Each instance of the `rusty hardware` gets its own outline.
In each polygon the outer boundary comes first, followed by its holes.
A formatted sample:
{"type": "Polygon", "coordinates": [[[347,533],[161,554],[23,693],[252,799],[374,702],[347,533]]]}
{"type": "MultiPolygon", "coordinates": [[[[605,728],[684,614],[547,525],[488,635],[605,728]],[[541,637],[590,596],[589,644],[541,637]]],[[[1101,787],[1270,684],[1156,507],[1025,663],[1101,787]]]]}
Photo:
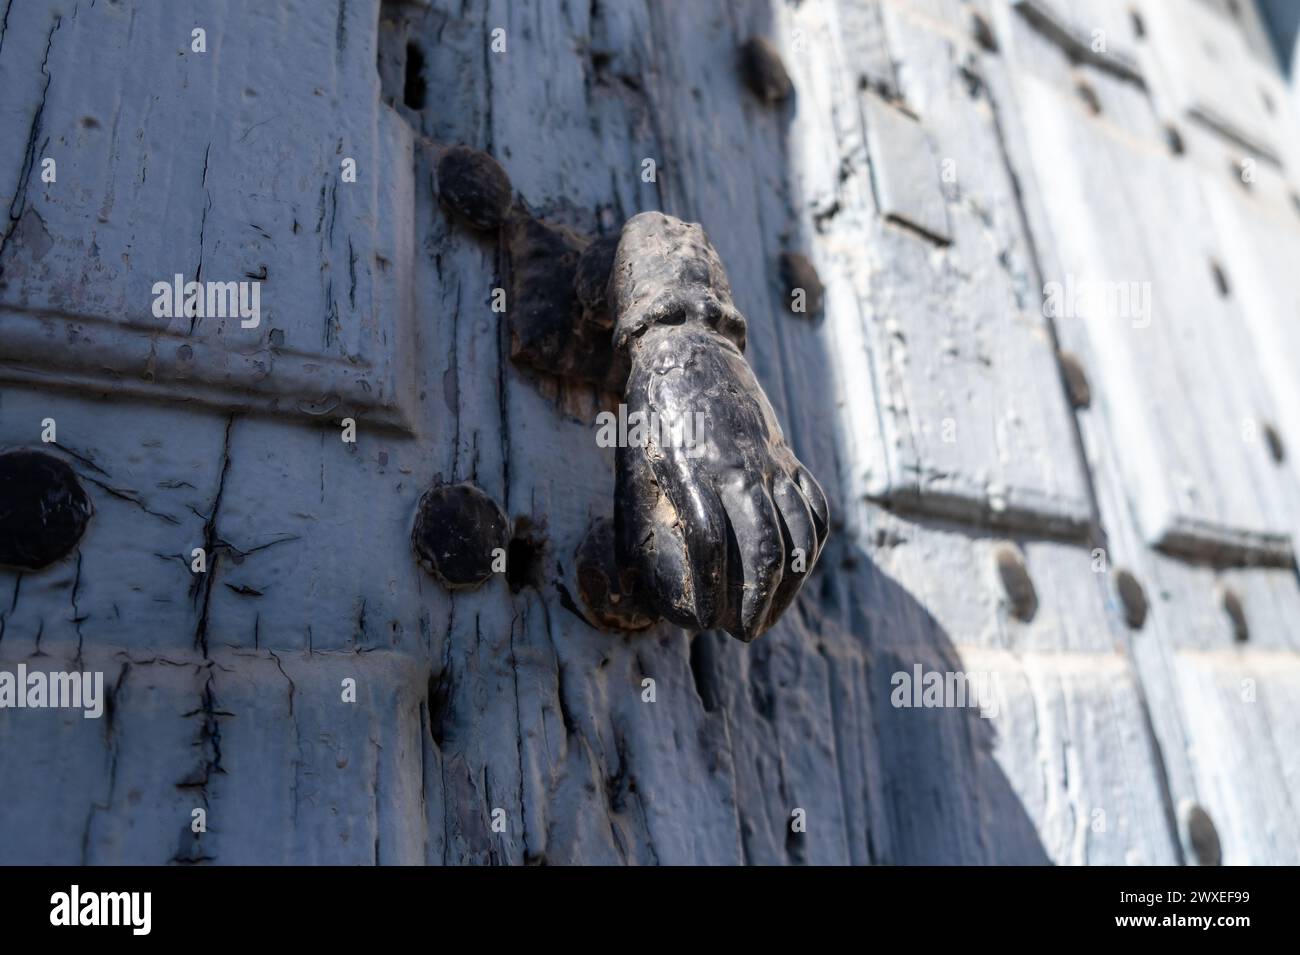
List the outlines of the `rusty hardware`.
{"type": "Polygon", "coordinates": [[[435,485],[424,494],[419,503],[412,533],[412,545],[420,564],[450,590],[473,589],[485,582],[494,573],[494,561],[503,561],[507,552],[509,532],[508,521],[497,503],[480,489],[468,482],[454,485],[435,485]]]}
{"type": "Polygon", "coordinates": [[[40,570],[68,555],[77,547],[93,514],[93,507],[72,468],[61,459],[44,452],[22,449],[0,454],[0,564],[24,570],[40,570]]]}
{"type": "MultiPolygon", "coordinates": [[[[701,421],[689,447],[674,442],[618,447],[613,559],[600,552],[606,531],[596,527],[580,554],[580,590],[589,615],[598,626],[625,630],[643,627],[657,616],[696,630],[721,627],[740,639],[751,641],[777,621],[815,565],[830,529],[826,494],[788,447],[770,404],[743,356],[746,322],[734,305],[724,267],[702,228],[656,212],[640,214],[627,221],[619,237],[592,237],[512,205],[508,180],[490,156],[454,146],[439,163],[439,181],[444,204],[473,227],[501,229],[511,291],[509,313],[512,361],[549,374],[623,393],[629,411],[668,422],[701,421]]],[[[432,488],[421,501],[411,541],[422,564],[451,588],[478,586],[490,574],[492,546],[504,546],[507,523],[497,506],[474,488],[432,488]]],[[[823,290],[810,261],[792,253],[782,265],[783,280],[806,290],[810,311],[821,309],[823,290]]]]}
{"type": "Polygon", "coordinates": [[[588,244],[580,256],[575,270],[574,289],[581,311],[582,324],[610,332],[613,326],[613,315],[609,305],[607,289],[619,240],[619,235],[599,237],[588,244]]]}
{"type": "Polygon", "coordinates": [[[647,628],[655,622],[655,614],[646,606],[645,597],[635,571],[618,563],[616,552],[614,523],[606,518],[600,518],[591,526],[580,545],[576,555],[578,588],[586,616],[596,628],[611,631],[634,631],[647,628]]]}
{"type": "Polygon", "coordinates": [[[1114,570],[1114,582],[1123,607],[1126,621],[1130,628],[1137,630],[1143,628],[1148,612],[1148,602],[1143,587],[1134,575],[1126,569],[1121,568],[1114,570]]]}
{"type": "Polygon", "coordinates": [[[760,36],[753,36],[741,47],[741,69],[746,84],[754,94],[767,103],[774,104],[787,98],[793,90],[793,85],[779,53],[770,41],[760,36]]]}
{"type": "Polygon", "coordinates": [[[604,292],[618,237],[593,238],[567,226],[532,215],[523,203],[515,204],[509,176],[492,156],[462,144],[445,148],[436,166],[440,202],[455,218],[477,232],[499,232],[505,260],[511,359],[517,364],[554,377],[591,384],[609,393],[621,390],[626,379],[627,361],[612,348],[610,333],[613,323],[604,292]]]}
{"type": "Polygon", "coordinates": [[[995,551],[995,563],[1007,600],[1009,609],[1013,617],[1025,622],[1032,620],[1038,607],[1038,599],[1020,548],[1012,544],[1005,543],[998,546],[995,551]]]}
{"type": "Polygon", "coordinates": [[[626,380],[628,365],[626,357],[615,352],[611,338],[612,320],[604,293],[616,240],[599,239],[593,240],[567,227],[528,215],[513,216],[504,231],[509,263],[511,293],[509,313],[512,361],[549,375],[592,383],[607,391],[620,391],[626,380]]]}
{"type": "Polygon", "coordinates": [[[572,228],[532,215],[522,203],[515,205],[508,175],[496,160],[484,152],[460,144],[446,149],[438,162],[437,173],[440,200],[457,220],[480,232],[498,231],[505,256],[511,358],[514,362],[550,376],[592,384],[605,391],[620,391],[626,378],[627,361],[612,348],[610,334],[613,323],[604,292],[618,237],[592,238],[572,228]]]}
{"type": "Polygon", "coordinates": [[[743,355],[746,321],[733,304],[725,270],[702,227],[656,212],[643,212],[624,224],[609,288],[615,311],[615,343],[632,361],[624,399],[630,413],[669,423],[696,422],[685,442],[652,427],[646,442],[618,447],[616,458],[615,538],[619,564],[636,572],[656,613],[680,626],[696,630],[720,627],[745,642],[756,638],[779,618],[813,568],[829,531],[829,514],[824,491],[788,447],[774,412],[743,355]]]}

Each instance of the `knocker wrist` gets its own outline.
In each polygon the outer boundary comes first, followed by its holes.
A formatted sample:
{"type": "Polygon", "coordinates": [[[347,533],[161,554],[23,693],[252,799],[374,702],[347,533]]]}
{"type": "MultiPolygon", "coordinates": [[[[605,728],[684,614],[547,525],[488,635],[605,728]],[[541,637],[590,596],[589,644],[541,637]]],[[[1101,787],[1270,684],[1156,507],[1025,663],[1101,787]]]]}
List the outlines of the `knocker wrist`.
{"type": "Polygon", "coordinates": [[[733,303],[725,269],[700,224],[686,223],[654,211],[633,216],[624,226],[609,281],[608,300],[613,303],[616,316],[614,345],[625,352],[652,327],[680,328],[702,326],[715,330],[744,351],[746,322],[733,303]]]}

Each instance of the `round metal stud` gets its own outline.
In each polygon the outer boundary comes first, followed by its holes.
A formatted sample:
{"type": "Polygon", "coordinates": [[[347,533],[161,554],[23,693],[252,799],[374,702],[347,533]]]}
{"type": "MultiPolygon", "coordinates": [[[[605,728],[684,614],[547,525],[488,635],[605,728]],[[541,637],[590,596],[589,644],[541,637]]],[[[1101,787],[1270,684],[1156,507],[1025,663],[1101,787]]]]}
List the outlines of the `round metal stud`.
{"type": "Polygon", "coordinates": [[[761,99],[768,103],[777,103],[787,98],[793,90],[793,85],[777,49],[765,37],[753,36],[745,43],[741,51],[742,73],[749,88],[761,99]]]}
{"type": "Polygon", "coordinates": [[[493,574],[495,562],[505,555],[508,544],[508,522],[500,507],[480,489],[467,483],[431,487],[420,500],[412,533],[412,545],[420,564],[449,589],[471,589],[481,585],[493,574]]]}
{"type": "Polygon", "coordinates": [[[1148,602],[1143,587],[1134,575],[1126,569],[1118,568],[1114,572],[1114,581],[1121,602],[1124,609],[1125,619],[1129,627],[1136,630],[1143,628],[1148,612],[1148,602]]]}
{"type": "Polygon", "coordinates": [[[1180,834],[1190,862],[1203,866],[1217,866],[1221,864],[1222,853],[1220,840],[1215,826],[1209,814],[1200,806],[1190,800],[1184,800],[1179,806],[1179,818],[1180,834]]]}
{"type": "Polygon", "coordinates": [[[93,513],[93,507],[73,470],[65,461],[48,453],[30,450],[17,450],[0,454],[0,564],[26,570],[39,570],[66,556],[76,548],[93,513]]]}
{"type": "Polygon", "coordinates": [[[1074,353],[1066,351],[1060,351],[1058,357],[1065,379],[1069,400],[1074,408],[1088,408],[1091,400],[1090,385],[1086,374],[1080,361],[1074,353]]]}
{"type": "Polygon", "coordinates": [[[1027,622],[1031,620],[1035,614],[1038,606],[1036,591],[1030,577],[1020,548],[1012,544],[1005,543],[998,546],[994,551],[995,562],[1011,614],[1017,619],[1027,622]]]}
{"type": "Polygon", "coordinates": [[[811,317],[821,314],[824,298],[824,288],[814,265],[804,254],[796,252],[784,252],[779,258],[779,270],[785,296],[786,307],[793,313],[811,317]],[[795,311],[795,291],[803,291],[802,311],[795,311]]]}
{"type": "Polygon", "coordinates": [[[448,148],[438,161],[437,172],[439,195],[443,204],[471,227],[483,231],[497,230],[504,222],[513,200],[512,186],[506,172],[496,160],[485,152],[458,145],[448,148]]]}

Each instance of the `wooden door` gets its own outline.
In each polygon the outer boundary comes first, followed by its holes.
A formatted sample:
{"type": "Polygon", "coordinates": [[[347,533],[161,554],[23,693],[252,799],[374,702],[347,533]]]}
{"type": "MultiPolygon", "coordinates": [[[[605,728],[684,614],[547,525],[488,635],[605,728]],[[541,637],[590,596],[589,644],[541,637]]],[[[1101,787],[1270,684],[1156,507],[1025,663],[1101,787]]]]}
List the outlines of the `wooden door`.
{"type": "MultiPolygon", "coordinates": [[[[94,511],[68,555],[42,569],[0,568],[0,667],[104,673],[104,716],[51,708],[0,711],[0,778],[11,780],[0,815],[0,862],[248,863],[1165,863],[1208,860],[1207,824],[1225,861],[1295,861],[1294,760],[1284,744],[1296,685],[1296,469],[1270,460],[1267,434],[1296,446],[1288,285],[1258,259],[1294,246],[1300,223],[1273,208],[1296,185],[1291,128],[1259,134],[1263,185],[1248,197],[1217,193],[1200,164],[1167,155],[1166,125],[1209,114],[1216,72],[1180,100],[1165,77],[1185,44],[1157,36],[1155,4],[838,0],[782,4],[368,1],[49,2],[12,4],[0,41],[0,314],[0,450],[33,449],[68,464],[94,511]],[[596,444],[594,420],[608,395],[512,361],[509,256],[498,234],[469,229],[440,203],[439,156],[456,143],[491,153],[508,174],[518,209],[590,236],[613,236],[634,212],[660,208],[708,230],[749,324],[747,356],[799,457],[827,489],[834,524],[829,546],[783,621],[754,644],[659,624],[640,633],[605,633],[584,618],[574,555],[593,523],[614,513],[614,451],[596,444]],[[410,532],[426,489],[471,482],[499,505],[511,525],[507,567],[476,590],[449,592],[415,560],[410,532]],[[1142,329],[1046,309],[1049,284],[1070,279],[1159,285],[1142,329]],[[184,282],[258,283],[259,315],[158,314],[156,286],[184,282]],[[748,86],[738,52],[753,35],[773,41],[794,91],[773,103],[748,86]],[[812,264],[825,302],[814,314],[792,314],[783,255],[812,264]],[[909,683],[931,673],[990,689],[961,705],[929,706],[909,683]],[[1131,581],[1145,589],[1145,615],[1135,622],[1131,581]],[[1221,296],[1210,258],[1235,290],[1221,296]],[[1093,28],[1112,41],[1090,54],[1093,28]]],[[[1206,122],[1182,138],[1198,155],[1226,133],[1206,122]]]]}

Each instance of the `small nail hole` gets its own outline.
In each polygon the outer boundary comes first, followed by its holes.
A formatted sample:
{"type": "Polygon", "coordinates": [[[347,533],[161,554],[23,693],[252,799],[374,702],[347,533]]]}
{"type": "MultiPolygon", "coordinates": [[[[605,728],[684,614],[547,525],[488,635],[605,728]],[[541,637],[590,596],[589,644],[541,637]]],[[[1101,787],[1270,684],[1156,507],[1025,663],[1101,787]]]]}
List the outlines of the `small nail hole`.
{"type": "Polygon", "coordinates": [[[988,52],[997,52],[998,48],[995,36],[988,22],[983,15],[978,12],[972,12],[971,19],[971,27],[973,35],[980,47],[988,52]]]}
{"type": "Polygon", "coordinates": [[[1220,296],[1226,299],[1230,294],[1230,286],[1227,278],[1221,266],[1216,261],[1210,260],[1210,269],[1220,296]]]}
{"type": "Polygon", "coordinates": [[[1074,408],[1087,408],[1090,404],[1090,387],[1088,379],[1080,361],[1073,353],[1066,351],[1061,351],[1058,356],[1066,383],[1068,396],[1074,408]]]}
{"type": "Polygon", "coordinates": [[[1085,81],[1080,80],[1076,82],[1076,91],[1079,96],[1093,115],[1100,115],[1102,110],[1100,102],[1093,87],[1085,81]]]}
{"type": "Polygon", "coordinates": [[[1285,448],[1280,435],[1270,422],[1263,422],[1260,427],[1271,458],[1276,465],[1284,462],[1286,457],[1285,448]]]}
{"type": "Polygon", "coordinates": [[[1243,643],[1248,640],[1249,634],[1247,622],[1242,602],[1235,590],[1224,585],[1220,590],[1220,604],[1232,625],[1235,642],[1243,643]]]}
{"type": "Polygon", "coordinates": [[[1182,137],[1176,127],[1170,124],[1165,126],[1165,137],[1167,145],[1173,155],[1182,155],[1185,149],[1182,137]]]}

